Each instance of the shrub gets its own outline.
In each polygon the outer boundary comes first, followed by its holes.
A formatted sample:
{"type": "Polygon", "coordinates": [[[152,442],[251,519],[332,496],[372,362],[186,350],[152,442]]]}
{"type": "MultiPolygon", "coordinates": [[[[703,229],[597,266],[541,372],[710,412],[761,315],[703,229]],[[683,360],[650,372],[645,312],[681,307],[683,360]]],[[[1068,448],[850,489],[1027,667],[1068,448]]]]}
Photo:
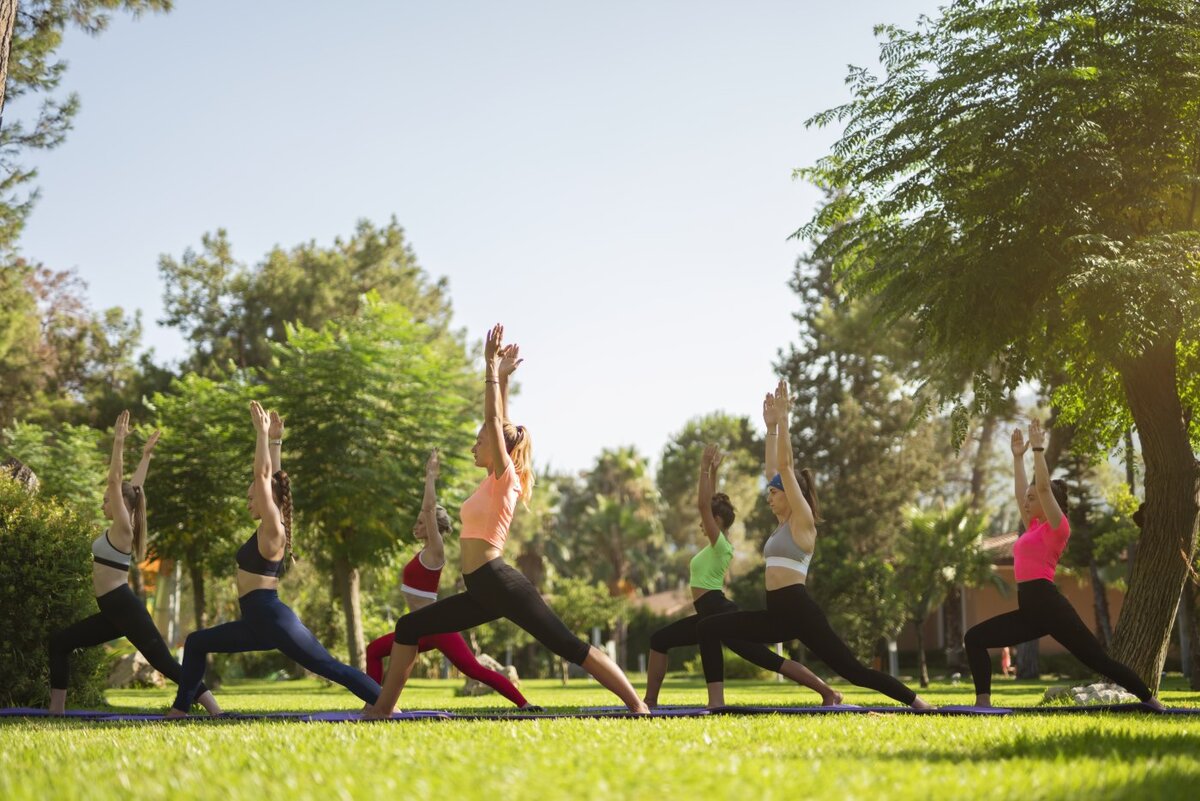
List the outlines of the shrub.
{"type": "MultiPolygon", "coordinates": [[[[742,679],[766,679],[773,675],[770,671],[761,668],[754,664],[743,659],[727,649],[723,649],[724,673],[725,680],[742,679]]],[[[684,668],[688,673],[695,675],[703,675],[702,657],[697,653],[694,658],[685,663],[684,668]]]]}
{"type": "MultiPolygon", "coordinates": [[[[52,498],[26,492],[19,483],[7,477],[0,477],[0,551],[5,555],[0,561],[0,655],[0,706],[46,706],[49,696],[49,637],[53,631],[97,612],[91,580],[90,542],[95,534],[73,509],[52,498]]],[[[105,654],[102,648],[90,648],[75,653],[71,661],[69,702],[74,706],[93,706],[103,703],[105,654]]]]}

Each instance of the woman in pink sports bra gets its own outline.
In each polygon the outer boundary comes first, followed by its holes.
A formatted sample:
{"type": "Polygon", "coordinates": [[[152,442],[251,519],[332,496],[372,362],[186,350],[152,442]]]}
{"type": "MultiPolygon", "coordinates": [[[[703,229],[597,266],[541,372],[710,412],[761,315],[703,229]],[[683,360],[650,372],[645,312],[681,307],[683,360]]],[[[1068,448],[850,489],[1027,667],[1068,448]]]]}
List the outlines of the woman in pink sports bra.
{"type": "Polygon", "coordinates": [[[1016,497],[1026,529],[1014,546],[1014,574],[1018,588],[1018,609],[979,623],[966,633],[964,640],[977,695],[976,706],[991,707],[991,663],[988,649],[1015,645],[1049,635],[1092,670],[1120,685],[1151,707],[1162,710],[1162,706],[1134,670],[1110,657],[1053,582],[1057,564],[1070,536],[1070,527],[1066,517],[1067,499],[1065,482],[1050,479],[1050,472],[1044,456],[1044,435],[1038,420],[1032,419],[1029,428],[1029,440],[1026,444],[1019,428],[1013,431],[1011,442],[1014,465],[1016,497]],[[1033,484],[1026,483],[1023,454],[1032,447],[1035,475],[1033,484]]]}
{"type": "Polygon", "coordinates": [[[507,380],[521,362],[517,345],[502,345],[503,327],[498,324],[488,333],[485,349],[486,370],[484,423],[473,448],[476,464],[489,472],[474,494],[462,504],[460,545],[465,592],[441,600],[403,616],[396,625],[390,664],[379,700],[363,714],[372,719],[391,717],[412,668],[422,637],[465,630],[503,617],[512,621],[559,656],[584,668],[603,686],[613,692],[635,713],[646,714],[650,712],[619,667],[604,653],[573,634],[553,612],[525,576],[504,562],[502,552],[517,501],[531,498],[533,471],[529,430],[508,421],[506,403],[507,380]]]}

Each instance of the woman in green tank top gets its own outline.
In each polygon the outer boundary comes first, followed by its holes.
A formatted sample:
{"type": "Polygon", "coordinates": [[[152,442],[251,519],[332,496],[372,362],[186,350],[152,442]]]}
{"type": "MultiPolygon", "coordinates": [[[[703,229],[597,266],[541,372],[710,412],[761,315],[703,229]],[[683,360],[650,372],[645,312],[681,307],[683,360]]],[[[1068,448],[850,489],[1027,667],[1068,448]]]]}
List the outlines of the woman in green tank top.
{"type": "MultiPolygon", "coordinates": [[[[655,707],[668,664],[667,653],[671,648],[698,644],[697,625],[702,619],[738,611],[737,605],[723,594],[725,574],[735,552],[724,533],[735,521],[735,510],[726,494],[715,492],[717,469],[723,458],[715,445],[708,445],[703,453],[698,492],[698,506],[707,543],[692,559],[690,565],[690,584],[696,613],[661,628],[651,636],[645,701],[648,706],[655,707]]],[[[771,664],[773,670],[819,693],[825,706],[840,703],[842,696],[802,665],[776,654],[763,644],[727,639],[724,644],[747,660],[757,664],[771,664]]]]}

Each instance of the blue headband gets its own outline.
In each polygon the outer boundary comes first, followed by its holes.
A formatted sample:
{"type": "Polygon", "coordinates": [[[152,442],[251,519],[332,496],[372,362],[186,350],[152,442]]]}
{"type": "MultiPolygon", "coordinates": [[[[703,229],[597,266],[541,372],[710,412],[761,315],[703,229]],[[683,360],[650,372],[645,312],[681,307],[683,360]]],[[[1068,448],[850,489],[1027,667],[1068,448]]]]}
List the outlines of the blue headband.
{"type": "Polygon", "coordinates": [[[781,475],[777,473],[768,483],[768,490],[774,488],[780,491],[784,491],[781,475]]]}

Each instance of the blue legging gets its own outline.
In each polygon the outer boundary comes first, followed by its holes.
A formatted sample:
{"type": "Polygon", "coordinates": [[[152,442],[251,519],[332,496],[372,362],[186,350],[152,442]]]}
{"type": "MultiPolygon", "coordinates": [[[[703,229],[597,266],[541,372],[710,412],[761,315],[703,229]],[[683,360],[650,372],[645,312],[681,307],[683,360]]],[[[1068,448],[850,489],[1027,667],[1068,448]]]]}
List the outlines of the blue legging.
{"type": "Polygon", "coordinates": [[[194,632],[187,637],[182,668],[182,676],[173,708],[187,712],[202,680],[208,654],[271,650],[278,650],[311,672],[326,678],[348,689],[365,702],[374,704],[381,690],[379,684],[360,671],[335,659],[302,623],[292,610],[279,599],[276,591],[264,589],[250,592],[240,598],[241,620],[194,632]]]}

